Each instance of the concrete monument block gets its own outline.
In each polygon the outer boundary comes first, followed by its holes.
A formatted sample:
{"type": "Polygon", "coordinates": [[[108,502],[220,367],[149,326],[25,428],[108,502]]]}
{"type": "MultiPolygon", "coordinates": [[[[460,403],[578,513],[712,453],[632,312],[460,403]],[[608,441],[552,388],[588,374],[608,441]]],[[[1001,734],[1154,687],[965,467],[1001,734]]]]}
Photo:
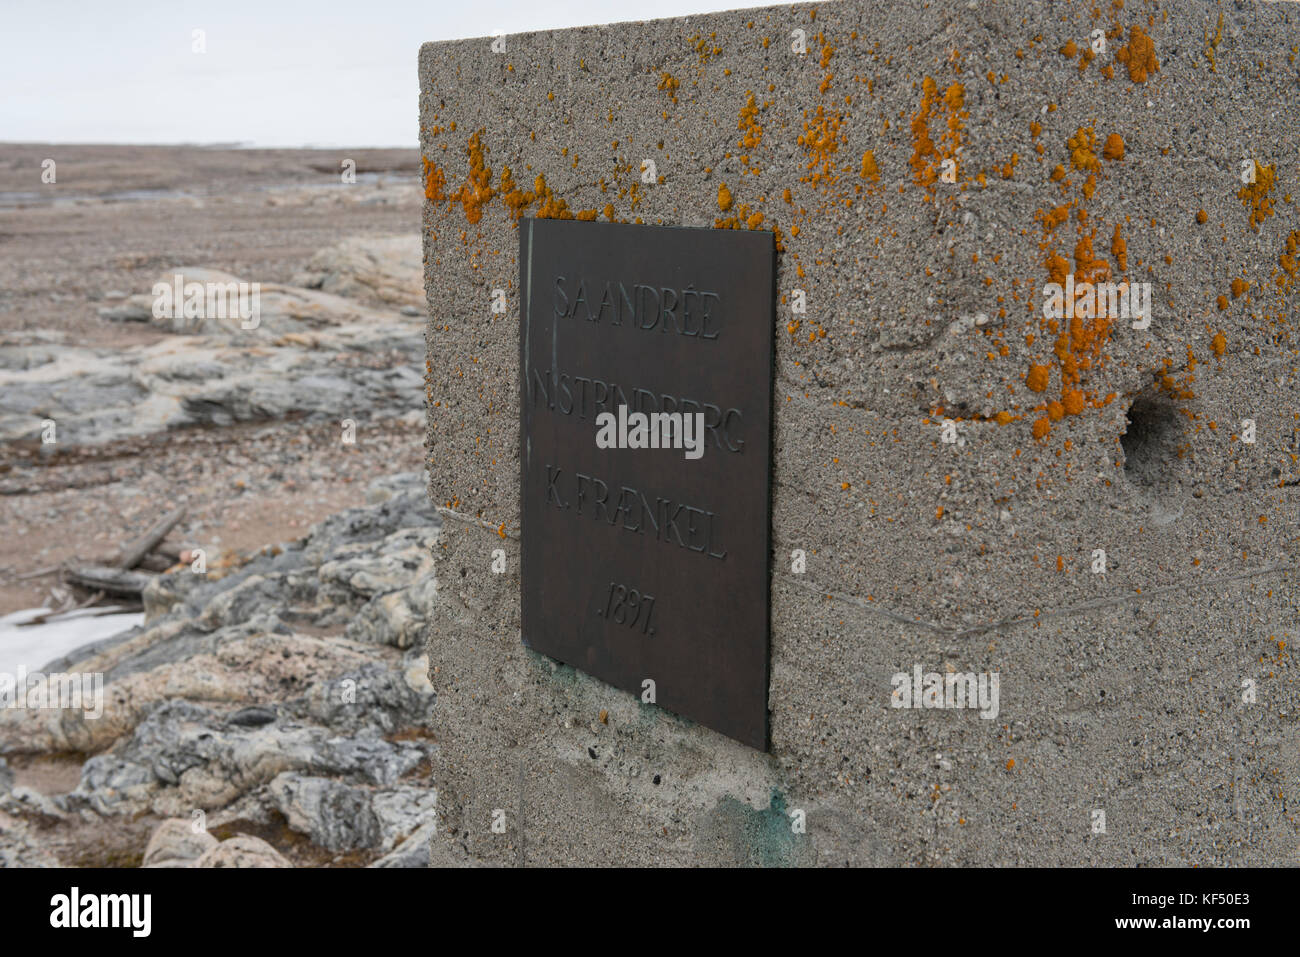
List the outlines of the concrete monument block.
{"type": "Polygon", "coordinates": [[[1295,863],[1296,689],[1300,265],[1300,7],[1278,3],[1045,4],[845,1],[424,45],[420,51],[430,495],[445,516],[427,641],[438,739],[439,855],[492,863],[1225,865],[1295,863]],[[520,590],[548,585],[520,579],[520,229],[531,217],[772,232],[777,251],[772,396],[769,751],[749,747],[523,646],[520,590]]]}

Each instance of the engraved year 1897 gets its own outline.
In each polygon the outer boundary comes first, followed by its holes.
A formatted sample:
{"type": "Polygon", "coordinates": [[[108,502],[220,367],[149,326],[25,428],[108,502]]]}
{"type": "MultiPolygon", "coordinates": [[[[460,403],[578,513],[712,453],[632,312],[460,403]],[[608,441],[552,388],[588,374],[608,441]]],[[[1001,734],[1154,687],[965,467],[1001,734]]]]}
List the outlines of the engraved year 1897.
{"type": "Polygon", "coordinates": [[[650,624],[654,609],[655,597],[611,580],[605,606],[596,610],[597,615],[611,622],[634,629],[640,620],[642,634],[653,635],[656,629],[650,624]]]}

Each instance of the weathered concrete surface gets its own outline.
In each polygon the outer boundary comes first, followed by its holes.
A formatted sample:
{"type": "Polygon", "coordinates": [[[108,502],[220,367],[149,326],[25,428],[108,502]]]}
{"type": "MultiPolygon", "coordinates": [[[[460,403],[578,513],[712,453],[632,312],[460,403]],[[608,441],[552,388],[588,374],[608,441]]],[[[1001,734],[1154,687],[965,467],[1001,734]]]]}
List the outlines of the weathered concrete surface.
{"type": "Polygon", "coordinates": [[[446,518],[437,550],[439,593],[428,641],[438,739],[439,851],[493,863],[1297,864],[1297,706],[1297,318],[1300,313],[1300,8],[1296,4],[881,2],[857,0],[546,33],[425,45],[420,52],[421,146],[425,158],[430,494],[446,518]],[[517,213],[780,231],[773,519],[771,756],[759,754],[523,649],[519,641],[517,213]],[[1044,284],[1065,275],[1152,283],[1151,328],[1089,320],[1052,329],[1041,315],[1044,284]],[[969,711],[891,709],[891,676],[917,665],[926,671],[999,672],[1001,699],[996,721],[969,711]],[[1255,187],[1243,192],[1239,163],[1259,163],[1255,187]],[[507,290],[508,314],[490,313],[491,289],[507,290]],[[1107,32],[1106,52],[1085,57],[1093,30],[1107,32]],[[492,549],[506,550],[508,573],[491,574],[492,549]],[[791,810],[806,811],[807,834],[791,833],[791,810]],[[794,289],[806,291],[807,314],[791,313],[794,289]],[[792,573],[792,550],[807,551],[807,572],[792,573]],[[955,421],[960,441],[942,442],[943,419],[955,421]],[[793,30],[806,33],[807,55],[791,52],[793,30]],[[944,159],[956,160],[956,183],[941,181],[944,159]],[[1095,549],[1106,550],[1106,574],[1092,573],[1095,549]],[[1256,443],[1241,441],[1246,418],[1256,421],[1256,443]],[[505,811],[505,834],[491,831],[495,809],[505,811]],[[640,182],[648,158],[658,180],[640,182]]]}

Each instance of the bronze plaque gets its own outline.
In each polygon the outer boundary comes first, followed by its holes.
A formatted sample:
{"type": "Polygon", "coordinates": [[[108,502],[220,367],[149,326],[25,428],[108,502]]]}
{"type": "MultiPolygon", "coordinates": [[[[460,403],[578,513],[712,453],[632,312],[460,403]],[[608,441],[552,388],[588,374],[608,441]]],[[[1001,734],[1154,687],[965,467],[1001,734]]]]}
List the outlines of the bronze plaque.
{"type": "Polygon", "coordinates": [[[759,749],[766,750],[769,628],[769,494],[775,243],[770,232],[630,225],[549,219],[520,219],[521,355],[522,635],[526,646],[759,749]]]}

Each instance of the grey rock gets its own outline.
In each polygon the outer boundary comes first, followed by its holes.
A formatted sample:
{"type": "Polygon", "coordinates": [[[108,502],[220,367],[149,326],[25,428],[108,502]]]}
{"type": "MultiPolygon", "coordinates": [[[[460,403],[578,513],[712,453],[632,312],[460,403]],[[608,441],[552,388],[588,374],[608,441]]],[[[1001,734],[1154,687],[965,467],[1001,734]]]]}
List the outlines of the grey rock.
{"type": "Polygon", "coordinates": [[[89,810],[103,816],[134,813],[145,808],[157,787],[156,778],[149,767],[113,754],[92,756],[83,766],[78,787],[62,797],[62,804],[68,811],[89,810]]]}
{"type": "Polygon", "coordinates": [[[294,278],[295,284],[378,305],[398,307],[403,315],[423,315],[424,296],[422,284],[422,250],[418,235],[394,237],[360,237],[347,239],[314,255],[303,272],[294,278]]]}
{"type": "MultiPolygon", "coordinates": [[[[313,527],[303,540],[260,554],[220,577],[181,572],[160,575],[146,590],[147,624],[66,656],[59,670],[87,667],[106,676],[106,711],[101,721],[22,722],[18,713],[0,712],[0,746],[11,747],[38,733],[52,751],[74,748],[98,753],[84,763],[77,788],[52,800],[23,790],[10,794],[14,773],[0,758],[0,793],[14,814],[124,816],[148,812],[174,819],[150,845],[181,843],[181,850],[146,849],[149,867],[190,867],[201,854],[216,862],[254,860],[237,846],[213,848],[205,837],[191,840],[187,815],[195,808],[220,813],[239,805],[241,819],[294,811],[295,828],[331,850],[402,851],[386,866],[428,858],[411,840],[433,815],[433,791],[414,773],[436,748],[431,738],[389,741],[384,736],[425,724],[436,701],[424,654],[391,650],[418,645],[436,586],[428,559],[441,525],[426,497],[421,472],[379,478],[371,487],[371,504],[331,516],[313,527]],[[347,622],[346,636],[297,634],[293,622],[331,617],[347,622]]],[[[0,859],[32,860],[15,838],[0,840],[0,859]]]]}
{"type": "Polygon", "coordinates": [[[286,868],[294,866],[268,843],[254,836],[241,834],[230,838],[207,851],[195,861],[193,866],[197,868],[286,868]]]}
{"type": "Polygon", "coordinates": [[[48,841],[44,834],[33,824],[21,818],[12,818],[0,810],[0,868],[60,867],[61,863],[47,847],[48,841]]]}
{"type": "Polygon", "coordinates": [[[384,856],[369,866],[377,868],[428,868],[430,864],[430,843],[436,833],[436,822],[430,822],[423,825],[384,856]]]}
{"type": "MultiPolygon", "coordinates": [[[[42,417],[58,420],[60,445],[99,444],[190,425],[272,420],[299,413],[318,419],[335,417],[342,396],[353,419],[398,418],[423,402],[423,366],[400,358],[419,355],[423,342],[419,319],[393,311],[392,305],[377,309],[319,291],[262,283],[259,324],[246,330],[240,317],[154,318],[152,293],[141,293],[99,311],[109,321],[146,323],[176,335],[173,342],[112,348],[67,344],[56,351],[30,342],[0,343],[0,441],[36,438],[42,417]],[[391,356],[389,368],[374,368],[374,356],[391,356]]],[[[181,269],[186,280],[232,283],[238,278],[215,270],[181,269]]]]}
{"type": "Polygon", "coordinates": [[[292,829],[311,836],[314,843],[333,851],[341,851],[377,847],[381,841],[381,825],[371,806],[371,793],[366,789],[347,785],[330,779],[287,773],[278,776],[272,781],[269,790],[272,799],[292,829]]]}
{"type": "Polygon", "coordinates": [[[407,649],[422,641],[429,611],[436,593],[436,584],[431,573],[405,590],[372,597],[349,622],[345,634],[353,640],[407,649]]]}
{"type": "Polygon", "coordinates": [[[128,322],[149,322],[152,318],[152,311],[145,303],[133,302],[121,305],[104,307],[97,310],[98,317],[111,321],[128,322]]]}
{"type": "Polygon", "coordinates": [[[203,829],[195,830],[191,821],[181,818],[173,818],[164,821],[156,828],[146,847],[141,866],[148,868],[167,867],[189,867],[206,852],[219,845],[217,839],[203,829]]]}
{"type": "Polygon", "coordinates": [[[432,691],[413,687],[405,675],[377,665],[368,665],[362,668],[313,685],[306,697],[307,714],[317,721],[332,728],[354,731],[363,727],[376,727],[386,734],[401,727],[424,722],[437,697],[432,691]]]}
{"type": "Polygon", "coordinates": [[[364,598],[399,590],[432,573],[431,550],[437,538],[437,529],[421,528],[404,528],[393,533],[379,543],[367,543],[343,551],[335,558],[322,564],[317,571],[323,586],[347,589],[364,598]]]}
{"type": "Polygon", "coordinates": [[[260,706],[251,706],[242,709],[229,716],[226,720],[229,725],[248,727],[258,727],[274,722],[278,716],[275,708],[260,706]]]}
{"type": "Polygon", "coordinates": [[[371,805],[380,827],[382,848],[389,850],[408,839],[423,828],[436,823],[437,793],[434,789],[409,786],[400,786],[392,790],[377,793],[373,796],[371,805]]]}
{"type": "Polygon", "coordinates": [[[419,747],[409,743],[391,744],[368,729],[354,736],[329,738],[313,756],[310,766],[315,771],[347,775],[363,779],[382,788],[394,785],[398,779],[416,768],[425,755],[419,747]]]}
{"type": "Polygon", "coordinates": [[[366,490],[366,500],[368,505],[377,505],[403,492],[419,492],[424,488],[425,476],[423,472],[413,471],[378,477],[369,483],[366,490]]]}
{"type": "Polygon", "coordinates": [[[52,798],[30,787],[24,786],[15,786],[0,798],[0,809],[10,813],[34,815],[58,819],[64,817],[64,811],[60,809],[52,798]]]}

